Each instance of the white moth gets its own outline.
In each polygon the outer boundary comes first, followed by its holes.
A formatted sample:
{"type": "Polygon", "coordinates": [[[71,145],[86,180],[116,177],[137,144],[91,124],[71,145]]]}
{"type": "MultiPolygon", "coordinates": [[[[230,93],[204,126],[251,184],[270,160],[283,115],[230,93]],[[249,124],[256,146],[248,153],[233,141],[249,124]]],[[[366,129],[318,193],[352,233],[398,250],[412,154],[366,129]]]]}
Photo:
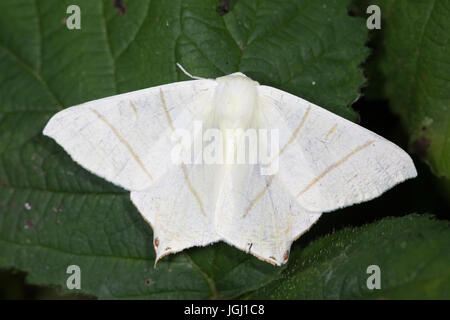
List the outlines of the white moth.
{"type": "Polygon", "coordinates": [[[399,183],[417,175],[413,162],[406,152],[391,142],[376,134],[303,99],[272,87],[261,85],[239,72],[212,80],[193,77],[180,66],[183,71],[196,80],[173,83],[100,99],[65,109],[52,117],[43,132],[62,146],[75,161],[88,170],[131,192],[131,199],[147,222],[153,227],[156,262],[167,254],[177,252],[193,246],[205,246],[218,241],[224,241],[261,259],[276,265],[287,263],[291,244],[314,224],[322,213],[372,199],[399,183]],[[248,129],[253,129],[260,133],[273,133],[264,137],[258,136],[259,157],[252,163],[235,163],[238,146],[244,145],[247,153],[254,150],[248,129]],[[241,129],[235,137],[246,138],[234,145],[229,133],[231,129],[241,129]],[[174,161],[174,154],[178,154],[185,161],[174,161]],[[193,139],[186,139],[180,132],[189,133],[193,139]],[[275,170],[263,173],[268,167],[275,170]]]}

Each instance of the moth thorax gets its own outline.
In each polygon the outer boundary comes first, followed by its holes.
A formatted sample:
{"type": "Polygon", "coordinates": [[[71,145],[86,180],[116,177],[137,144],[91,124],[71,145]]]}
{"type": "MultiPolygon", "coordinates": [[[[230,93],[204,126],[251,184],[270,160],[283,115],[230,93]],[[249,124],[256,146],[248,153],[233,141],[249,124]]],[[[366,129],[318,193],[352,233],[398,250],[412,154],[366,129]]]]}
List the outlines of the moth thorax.
{"type": "Polygon", "coordinates": [[[217,120],[221,129],[233,129],[242,128],[244,131],[250,127],[257,104],[257,87],[258,83],[254,81],[242,74],[234,74],[215,79],[219,82],[216,88],[214,103],[215,104],[217,120]]]}

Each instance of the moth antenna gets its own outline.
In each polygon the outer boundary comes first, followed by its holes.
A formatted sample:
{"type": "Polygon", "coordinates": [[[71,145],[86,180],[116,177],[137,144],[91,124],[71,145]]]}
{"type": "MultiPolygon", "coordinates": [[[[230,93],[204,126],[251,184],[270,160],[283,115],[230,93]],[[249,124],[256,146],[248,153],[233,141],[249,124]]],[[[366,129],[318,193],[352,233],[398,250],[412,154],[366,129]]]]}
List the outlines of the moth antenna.
{"type": "Polygon", "coordinates": [[[181,70],[184,74],[193,79],[199,80],[203,80],[206,78],[191,75],[189,72],[188,72],[177,62],[176,64],[181,70]]]}

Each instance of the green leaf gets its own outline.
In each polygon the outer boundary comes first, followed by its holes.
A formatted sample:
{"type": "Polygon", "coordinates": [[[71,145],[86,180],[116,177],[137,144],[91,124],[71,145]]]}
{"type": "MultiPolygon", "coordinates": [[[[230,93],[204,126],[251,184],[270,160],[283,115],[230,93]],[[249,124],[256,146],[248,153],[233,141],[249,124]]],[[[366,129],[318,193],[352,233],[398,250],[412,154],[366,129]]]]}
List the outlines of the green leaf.
{"type": "Polygon", "coordinates": [[[295,250],[295,262],[289,265],[280,279],[254,293],[251,297],[257,299],[420,299],[450,299],[450,231],[448,222],[430,219],[430,216],[414,214],[399,218],[387,218],[372,224],[356,228],[347,228],[314,242],[303,251],[295,250]],[[380,279],[381,289],[368,289],[367,280],[374,272],[366,273],[370,265],[377,265],[380,269],[380,279]]]}
{"type": "Polygon", "coordinates": [[[385,95],[390,99],[393,110],[400,115],[403,123],[409,132],[411,146],[414,151],[425,158],[437,175],[443,175],[450,179],[450,77],[450,48],[449,44],[450,22],[448,15],[450,8],[450,0],[434,0],[428,1],[412,0],[378,1],[383,19],[381,31],[373,31],[384,33],[383,51],[378,53],[377,66],[385,80],[384,87],[385,95]]]}
{"type": "Polygon", "coordinates": [[[82,277],[80,292],[102,298],[199,298],[236,297],[261,287],[276,278],[283,269],[272,266],[225,244],[193,249],[164,258],[154,269],[154,253],[151,230],[131,203],[127,192],[89,173],[74,163],[56,143],[41,134],[43,128],[50,117],[63,108],[101,97],[187,79],[174,64],[179,61],[191,74],[206,77],[217,77],[240,70],[263,84],[271,85],[300,96],[351,119],[356,117],[348,105],[358,97],[363,78],[359,66],[368,54],[364,44],[368,35],[363,19],[347,16],[348,1],[303,0],[293,1],[239,1],[228,14],[222,17],[216,11],[218,2],[214,0],[166,1],[122,1],[124,5],[116,8],[113,1],[1,0],[0,5],[0,205],[0,267],[20,269],[28,273],[28,283],[60,286],[66,291],[67,267],[73,264],[81,267],[82,277]],[[67,7],[73,3],[81,7],[81,30],[68,30],[64,21],[67,7]]]}

